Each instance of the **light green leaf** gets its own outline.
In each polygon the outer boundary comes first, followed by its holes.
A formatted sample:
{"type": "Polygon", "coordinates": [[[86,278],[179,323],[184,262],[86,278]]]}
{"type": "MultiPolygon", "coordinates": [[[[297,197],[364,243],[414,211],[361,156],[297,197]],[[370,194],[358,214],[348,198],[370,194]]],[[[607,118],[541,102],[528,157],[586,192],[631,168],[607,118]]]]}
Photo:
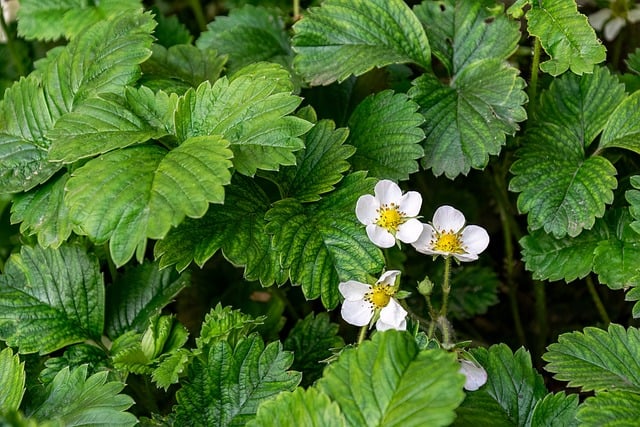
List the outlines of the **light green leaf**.
{"type": "Polygon", "coordinates": [[[5,340],[11,346],[18,346],[21,353],[34,353],[47,354],[70,344],[90,339],[99,340],[102,333],[104,320],[104,286],[97,259],[78,245],[63,245],[57,249],[23,246],[20,252],[12,255],[5,265],[5,273],[0,276],[0,339],[5,340]]]}
{"type": "Polygon", "coordinates": [[[531,9],[527,12],[528,30],[531,35],[539,38],[542,46],[551,59],[540,64],[540,69],[554,76],[558,76],[569,69],[574,73],[580,75],[593,72],[594,65],[604,61],[606,57],[606,50],[596,36],[586,17],[578,12],[575,0],[539,0],[537,1],[530,1],[531,9]]]}
{"type": "Polygon", "coordinates": [[[178,382],[182,373],[186,370],[188,364],[191,360],[192,353],[188,350],[184,349],[177,349],[161,360],[153,371],[152,376],[152,380],[157,386],[162,388],[166,391],[173,384],[178,382]]]}
{"type": "Polygon", "coordinates": [[[283,352],[279,342],[273,342],[265,346],[258,334],[252,334],[232,349],[226,341],[219,341],[214,344],[203,359],[196,358],[190,367],[188,378],[176,395],[178,404],[174,408],[176,415],[176,425],[197,425],[238,426],[244,425],[253,418],[261,402],[273,398],[281,392],[294,390],[300,380],[300,373],[288,370],[294,357],[291,353],[283,352]]]}
{"type": "Polygon", "coordinates": [[[165,238],[157,243],[154,249],[155,257],[160,259],[160,268],[175,264],[179,271],[184,270],[193,259],[200,267],[221,248],[224,255],[233,265],[244,266],[244,275],[247,280],[260,280],[263,286],[269,286],[275,282],[280,283],[285,282],[278,258],[278,253],[272,250],[271,236],[265,232],[266,223],[264,216],[270,206],[270,201],[262,189],[257,184],[255,180],[235,173],[231,185],[226,187],[225,204],[221,206],[212,205],[204,217],[197,220],[187,219],[177,227],[171,230],[165,238]]]}
{"type": "Polygon", "coordinates": [[[64,202],[64,191],[69,175],[65,174],[48,181],[44,184],[28,192],[15,196],[12,208],[11,223],[21,223],[20,228],[21,233],[25,235],[37,235],[39,245],[45,248],[50,247],[57,248],[70,236],[72,229],[68,209],[64,202]]]}
{"type": "Polygon", "coordinates": [[[391,330],[376,333],[371,341],[366,341],[357,347],[343,351],[339,359],[327,368],[323,377],[317,384],[318,389],[327,394],[331,400],[337,402],[350,426],[378,425],[387,427],[400,426],[442,426],[449,425],[455,417],[454,410],[464,398],[462,388],[465,378],[458,373],[459,367],[454,355],[439,349],[419,351],[413,337],[405,332],[391,330]]]}
{"type": "Polygon", "coordinates": [[[346,427],[346,421],[337,404],[331,401],[326,394],[314,388],[307,389],[297,388],[294,392],[282,392],[274,399],[270,400],[259,406],[256,418],[248,423],[247,427],[296,427],[300,426],[311,427],[346,427]]]}
{"type": "Polygon", "coordinates": [[[233,349],[243,339],[258,326],[264,323],[265,317],[261,316],[256,318],[243,313],[239,310],[234,310],[227,306],[223,307],[219,302],[205,317],[204,321],[201,327],[200,337],[195,339],[198,349],[203,350],[210,348],[212,345],[220,341],[226,341],[233,349]]]}
{"type": "Polygon", "coordinates": [[[278,184],[285,195],[289,197],[293,197],[302,202],[318,201],[323,194],[333,190],[335,185],[343,178],[343,173],[347,171],[351,166],[347,160],[355,151],[354,147],[344,144],[350,131],[346,128],[335,129],[334,122],[327,120],[320,120],[305,136],[305,148],[297,153],[296,166],[285,167],[273,178],[278,184]]]}
{"type": "Polygon", "coordinates": [[[137,258],[141,260],[148,237],[158,239],[163,238],[172,226],[178,225],[186,217],[203,217],[211,203],[221,203],[224,199],[224,186],[230,182],[231,152],[228,148],[228,142],[217,136],[190,137],[171,152],[156,146],[140,146],[111,152],[89,162],[75,171],[67,184],[66,202],[79,234],[85,234],[99,244],[110,239],[110,251],[116,266],[124,265],[137,250],[137,258]]]}
{"type": "MultiPolygon", "coordinates": [[[[299,136],[311,129],[311,124],[304,120],[290,115],[300,104],[301,98],[291,94],[292,87],[289,80],[282,82],[280,73],[273,77],[257,77],[254,72],[231,79],[223,78],[216,81],[212,87],[207,81],[194,90],[190,90],[180,99],[176,116],[176,130],[178,138],[183,141],[189,137],[204,135],[222,135],[232,143],[230,147],[234,154],[233,164],[237,171],[246,175],[253,176],[257,169],[277,170],[280,165],[294,165],[296,160],[294,152],[303,148],[303,143],[299,136]]],[[[268,69],[272,69],[270,65],[265,65],[268,69]]]]}
{"type": "Polygon", "coordinates": [[[20,362],[18,354],[14,355],[11,348],[6,348],[0,352],[0,389],[3,393],[0,393],[0,414],[6,414],[18,410],[22,401],[25,390],[26,373],[24,367],[24,362],[20,362]]]}
{"type": "Polygon", "coordinates": [[[586,427],[598,427],[629,426],[635,425],[640,418],[640,394],[622,391],[613,391],[611,392],[602,392],[598,393],[594,396],[587,398],[577,413],[577,418],[581,426],[586,427]]]}
{"type": "Polygon", "coordinates": [[[295,35],[293,39],[294,49],[298,54],[294,60],[295,68],[313,85],[326,85],[336,81],[341,82],[353,75],[361,75],[373,68],[399,63],[414,63],[426,69],[430,68],[430,52],[429,42],[420,22],[403,0],[333,0],[324,2],[321,7],[309,9],[304,18],[294,25],[295,35]]]}
{"type": "Polygon", "coordinates": [[[108,19],[124,12],[134,13],[142,7],[140,0],[102,0],[98,2],[89,2],[81,0],[21,0],[18,24],[18,31],[21,36],[27,39],[54,40],[64,37],[70,39],[75,37],[84,29],[102,20],[108,19]]]}
{"type": "Polygon", "coordinates": [[[232,73],[247,65],[263,61],[275,62],[287,67],[293,57],[282,14],[274,9],[267,9],[259,6],[245,5],[244,7],[231,9],[228,16],[219,16],[207,25],[207,31],[202,33],[195,45],[200,49],[211,49],[229,57],[229,72],[232,73]]]}
{"type": "Polygon", "coordinates": [[[188,273],[180,275],[173,270],[167,269],[159,270],[158,263],[145,263],[139,266],[129,267],[107,290],[106,331],[113,339],[127,331],[132,330],[142,332],[147,328],[149,319],[167,305],[184,287],[188,286],[190,277],[188,273]]]}
{"type": "Polygon", "coordinates": [[[599,146],[599,150],[606,148],[613,147],[623,148],[632,151],[636,153],[640,153],[640,92],[634,92],[621,103],[610,116],[600,140],[599,146]]]}
{"type": "Polygon", "coordinates": [[[573,332],[560,335],[557,342],[548,346],[548,352],[543,355],[543,359],[548,363],[544,369],[554,374],[554,378],[560,381],[568,381],[568,387],[579,387],[584,391],[630,391],[636,393],[640,393],[640,331],[630,326],[626,331],[621,325],[611,324],[607,331],[592,327],[585,328],[583,332],[573,332]]]}
{"type": "Polygon", "coordinates": [[[578,422],[576,418],[576,414],[579,408],[579,397],[576,393],[568,395],[561,392],[555,394],[551,393],[547,395],[541,400],[537,404],[534,409],[533,415],[531,419],[531,426],[564,427],[578,427],[578,422]]]}
{"type": "Polygon", "coordinates": [[[90,425],[98,420],[102,422],[106,420],[113,426],[132,426],[137,424],[137,418],[132,414],[125,411],[135,403],[129,396],[120,393],[125,385],[118,382],[107,382],[108,372],[106,371],[97,373],[87,378],[87,364],[75,369],[71,372],[68,367],[59,372],[47,388],[48,397],[30,416],[39,421],[53,421],[66,426],[79,426],[90,425]]]}
{"type": "Polygon", "coordinates": [[[506,140],[506,134],[514,134],[519,128],[517,123],[526,119],[526,112],[522,106],[528,98],[523,90],[525,84],[517,70],[500,59],[486,59],[473,62],[466,66],[452,79],[448,85],[444,85],[433,75],[425,74],[414,81],[408,95],[421,106],[420,111],[424,116],[426,139],[424,143],[425,155],[423,159],[423,166],[431,169],[436,176],[443,174],[452,179],[461,174],[467,175],[471,168],[482,169],[487,165],[490,155],[498,155],[506,140]]]}
{"type": "MultiPolygon", "coordinates": [[[[625,301],[640,301],[640,287],[634,287],[629,289],[625,296],[625,301]]],[[[634,319],[640,318],[640,302],[636,302],[632,310],[632,315],[634,319]]]]}
{"type": "Polygon", "coordinates": [[[420,107],[403,94],[394,94],[390,89],[367,97],[355,109],[348,121],[349,131],[349,137],[347,143],[354,146],[357,150],[351,161],[356,170],[368,170],[370,176],[394,180],[407,180],[410,174],[418,171],[419,167],[416,160],[422,158],[424,151],[419,144],[424,138],[424,133],[420,127],[424,121],[424,117],[415,111],[420,107]]]}
{"type": "Polygon", "coordinates": [[[175,93],[168,94],[162,91],[154,93],[151,89],[141,86],[136,88],[130,87],[125,87],[125,96],[128,106],[134,114],[160,133],[175,134],[175,130],[174,115],[177,107],[178,97],[175,93]]]}
{"type": "Polygon", "coordinates": [[[48,358],[44,363],[45,367],[38,376],[38,379],[46,386],[50,384],[58,373],[64,369],[74,369],[86,364],[88,372],[91,375],[98,372],[111,369],[111,362],[105,351],[94,344],[92,345],[81,343],[67,347],[62,356],[48,358]]]}
{"type": "Polygon", "coordinates": [[[610,232],[607,239],[601,241],[595,250],[594,270],[598,275],[599,281],[612,289],[620,289],[635,286],[639,283],[640,275],[640,235],[630,227],[631,218],[625,209],[621,211],[612,211],[608,218],[610,232]]]}
{"type": "Polygon", "coordinates": [[[295,357],[292,368],[299,371],[303,374],[301,386],[305,387],[310,385],[322,375],[322,372],[326,365],[323,361],[333,355],[335,349],[340,349],[345,345],[344,340],[338,334],[339,324],[331,323],[327,313],[320,312],[316,317],[311,313],[306,317],[298,322],[291,331],[283,344],[285,350],[292,351],[295,357]]]}
{"type": "Polygon", "coordinates": [[[356,172],[345,177],[337,189],[318,202],[304,205],[295,199],[287,199],[276,202],[266,216],[268,223],[266,231],[273,235],[273,245],[280,255],[283,268],[288,272],[292,283],[301,285],[306,299],[314,299],[320,297],[325,307],[332,308],[338,304],[340,297],[337,286],[340,281],[352,280],[367,281],[367,275],[377,273],[382,269],[384,263],[380,249],[373,245],[355,216],[355,206],[358,197],[371,192],[375,180],[365,178],[365,172],[356,172]]]}

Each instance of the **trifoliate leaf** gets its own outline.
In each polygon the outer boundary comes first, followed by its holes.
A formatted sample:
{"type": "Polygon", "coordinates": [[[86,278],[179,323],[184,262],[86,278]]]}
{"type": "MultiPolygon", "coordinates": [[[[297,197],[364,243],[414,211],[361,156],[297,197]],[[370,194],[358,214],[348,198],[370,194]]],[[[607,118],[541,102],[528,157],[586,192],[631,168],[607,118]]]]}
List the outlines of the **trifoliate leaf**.
{"type": "Polygon", "coordinates": [[[640,92],[635,92],[625,99],[615,110],[610,116],[600,140],[599,149],[614,147],[623,148],[640,154],[640,92]]]}
{"type": "Polygon", "coordinates": [[[292,391],[300,381],[300,373],[288,370],[294,356],[288,352],[283,352],[280,342],[273,342],[265,346],[258,334],[252,334],[232,349],[226,341],[217,341],[202,358],[196,358],[190,366],[188,376],[176,396],[178,404],[174,408],[177,425],[198,425],[239,426],[244,425],[254,417],[260,403],[275,396],[284,391],[292,391]]]}
{"type": "Polygon", "coordinates": [[[266,223],[264,216],[271,204],[267,196],[254,180],[235,173],[231,185],[226,187],[225,204],[221,206],[212,205],[204,217],[197,220],[187,219],[176,228],[171,230],[165,238],[157,243],[154,249],[155,256],[160,259],[161,268],[175,264],[179,271],[184,270],[193,259],[200,267],[221,248],[223,254],[232,264],[245,267],[244,275],[247,280],[259,280],[265,286],[269,286],[275,282],[280,283],[284,282],[278,258],[278,253],[272,250],[271,236],[265,232],[266,223]]]}
{"type": "Polygon", "coordinates": [[[183,288],[189,284],[189,273],[177,274],[175,270],[167,269],[160,270],[157,263],[145,263],[139,266],[130,267],[121,275],[117,279],[107,290],[106,331],[113,339],[129,330],[135,330],[142,333],[147,327],[149,319],[167,305],[183,288]]]}
{"type": "Polygon", "coordinates": [[[263,61],[275,62],[284,66],[289,64],[293,56],[289,42],[289,37],[285,29],[285,25],[282,15],[275,9],[247,5],[237,9],[231,9],[228,16],[219,16],[207,25],[207,31],[202,33],[196,43],[197,47],[201,49],[212,49],[229,57],[229,68],[230,74],[247,65],[263,61]]]}
{"type": "Polygon", "coordinates": [[[473,350],[472,354],[488,374],[487,382],[480,390],[470,393],[458,410],[460,425],[476,425],[495,417],[499,425],[529,426],[537,403],[547,394],[542,376],[532,367],[530,354],[523,347],[514,353],[504,344],[492,345],[489,349],[479,348],[473,350]],[[488,419],[485,411],[485,404],[490,410],[488,419]],[[498,404],[501,411],[490,400],[492,399],[498,404]]]}
{"type": "Polygon", "coordinates": [[[577,416],[580,426],[587,427],[616,426],[635,425],[640,417],[640,395],[636,393],[621,391],[613,391],[611,392],[602,392],[598,393],[594,396],[587,398],[578,411],[577,416]]]}
{"type": "Polygon", "coordinates": [[[543,355],[543,359],[548,363],[544,369],[554,374],[555,379],[561,381],[568,381],[568,387],[579,387],[584,391],[628,391],[636,393],[640,393],[640,332],[637,328],[629,327],[626,331],[621,325],[611,324],[607,331],[593,327],[586,327],[583,332],[573,332],[560,335],[557,342],[548,346],[548,352],[543,355]]]}
{"type": "Polygon", "coordinates": [[[98,2],[88,2],[80,0],[21,0],[18,24],[18,31],[21,36],[27,39],[54,40],[64,37],[70,39],[76,37],[84,28],[124,12],[134,13],[142,7],[140,0],[102,0],[98,2]]]}
{"type": "Polygon", "coordinates": [[[154,360],[163,354],[170,353],[179,349],[186,343],[189,334],[185,327],[177,321],[173,315],[161,315],[155,314],[149,321],[149,326],[142,336],[141,343],[141,349],[150,360],[154,360]]]}
{"type": "Polygon", "coordinates": [[[264,316],[256,318],[243,313],[239,310],[234,310],[227,306],[223,307],[219,302],[205,317],[204,321],[201,327],[200,337],[196,339],[196,345],[202,351],[220,341],[225,341],[233,348],[245,337],[258,326],[264,323],[264,316]]]}
{"type": "Polygon", "coordinates": [[[230,80],[224,77],[216,81],[213,86],[206,82],[202,84],[195,90],[190,90],[180,99],[175,119],[177,136],[183,141],[189,137],[204,135],[221,135],[229,140],[234,156],[233,164],[237,171],[245,175],[253,176],[257,169],[276,170],[282,165],[294,165],[296,160],[294,152],[303,148],[303,143],[299,136],[311,129],[311,124],[304,120],[290,115],[300,104],[301,98],[291,94],[292,85],[289,80],[284,82],[278,77],[257,77],[249,73],[230,80]]]}
{"type": "Polygon", "coordinates": [[[327,313],[319,313],[316,317],[312,313],[298,322],[291,331],[283,344],[285,350],[293,351],[295,357],[292,368],[303,373],[301,386],[305,387],[310,385],[322,375],[322,372],[326,365],[323,361],[334,354],[333,350],[342,348],[345,344],[343,339],[338,334],[339,324],[331,323],[327,313]]]}
{"type": "Polygon", "coordinates": [[[169,387],[169,386],[178,382],[182,373],[186,370],[188,364],[191,360],[192,353],[186,349],[177,349],[161,360],[153,371],[152,376],[152,380],[157,386],[162,388],[166,391],[169,387]]]}
{"type": "Polygon", "coordinates": [[[10,257],[5,266],[5,273],[0,276],[0,339],[7,341],[8,345],[19,347],[20,353],[34,353],[47,354],[70,344],[90,339],[99,340],[102,333],[104,320],[104,286],[97,259],[78,245],[63,245],[56,249],[23,246],[19,252],[10,257]]]}
{"type": "Polygon", "coordinates": [[[541,70],[554,76],[558,76],[569,69],[574,73],[580,75],[593,72],[594,65],[604,61],[606,57],[606,50],[596,36],[594,29],[590,26],[586,17],[578,12],[576,2],[572,0],[541,0],[529,2],[531,7],[526,15],[528,26],[528,32],[532,35],[539,38],[542,46],[551,59],[540,64],[541,70]]]}
{"type": "Polygon", "coordinates": [[[157,146],[144,145],[111,152],[90,161],[75,171],[67,184],[66,202],[79,234],[85,234],[98,243],[103,243],[110,239],[109,247],[114,263],[119,266],[127,262],[136,251],[138,260],[142,259],[147,237],[158,239],[163,238],[172,226],[178,225],[186,217],[202,217],[209,207],[209,203],[221,203],[224,199],[224,186],[230,182],[231,152],[228,148],[228,143],[219,136],[191,137],[170,152],[157,146]]]}
{"type": "Polygon", "coordinates": [[[100,372],[87,378],[87,364],[70,371],[68,367],[59,372],[47,388],[48,398],[29,416],[39,421],[51,421],[67,426],[80,426],[92,424],[99,420],[103,423],[106,419],[113,426],[132,426],[137,424],[137,419],[132,413],[125,412],[134,402],[132,398],[120,393],[124,388],[124,384],[117,382],[107,382],[108,371],[100,372]]]}
{"type": "Polygon", "coordinates": [[[296,166],[283,167],[274,179],[287,197],[293,197],[302,202],[318,201],[323,194],[333,190],[335,185],[342,179],[344,174],[351,166],[347,159],[355,152],[355,148],[345,144],[349,131],[345,128],[335,129],[334,122],[327,120],[320,120],[305,136],[305,148],[297,153],[296,166]]]}
{"type": "Polygon", "coordinates": [[[0,353],[0,390],[3,390],[0,394],[0,414],[6,414],[18,410],[22,401],[25,390],[26,373],[24,367],[24,362],[20,362],[18,354],[14,355],[11,348],[5,348],[0,353]]]}
{"type": "Polygon", "coordinates": [[[293,39],[294,49],[298,54],[294,61],[295,67],[311,85],[326,85],[335,81],[342,82],[352,75],[361,75],[373,68],[400,63],[414,63],[426,69],[430,68],[430,51],[429,42],[420,22],[403,0],[333,0],[324,2],[321,7],[309,9],[303,19],[294,25],[295,35],[293,39]]]}
{"type": "Polygon", "coordinates": [[[55,178],[32,190],[15,196],[12,210],[11,223],[20,223],[20,232],[25,235],[37,235],[38,244],[44,248],[50,247],[57,248],[70,236],[72,229],[68,209],[64,202],[64,191],[69,175],[65,174],[55,178]]]}
{"type": "Polygon", "coordinates": [[[281,257],[282,267],[288,272],[292,283],[300,285],[307,299],[314,299],[320,297],[325,307],[332,308],[336,306],[341,298],[337,287],[340,281],[355,280],[366,282],[368,274],[378,273],[384,264],[381,252],[369,239],[355,216],[355,207],[358,197],[371,192],[375,180],[365,177],[365,173],[357,172],[345,177],[337,189],[318,202],[304,205],[295,199],[287,199],[276,202],[266,216],[268,223],[266,231],[273,235],[273,245],[281,257]]]}
{"type": "Polygon", "coordinates": [[[612,289],[619,289],[638,285],[640,277],[640,235],[630,227],[631,219],[626,210],[612,210],[607,217],[610,232],[607,239],[600,241],[594,252],[595,255],[593,269],[598,275],[599,282],[606,285],[612,289]]]}
{"type": "Polygon", "coordinates": [[[549,393],[541,400],[535,406],[531,420],[531,426],[564,427],[578,427],[578,422],[576,419],[576,414],[579,408],[579,397],[576,393],[568,395],[564,393],[549,393]]]}
{"type": "Polygon", "coordinates": [[[407,333],[392,330],[376,333],[371,341],[366,341],[357,347],[343,351],[339,359],[327,368],[322,379],[318,380],[317,387],[339,405],[349,425],[354,426],[374,425],[395,426],[442,426],[449,425],[455,417],[454,410],[464,398],[462,387],[464,383],[464,377],[458,373],[459,367],[454,355],[439,349],[419,351],[414,338],[407,333]]]}
{"type": "Polygon", "coordinates": [[[65,349],[64,354],[58,357],[51,357],[44,362],[45,367],[40,373],[38,378],[45,386],[51,383],[57,374],[65,368],[70,369],[74,369],[86,364],[89,375],[104,370],[110,369],[110,361],[105,351],[94,345],[90,345],[81,343],[71,346],[65,349]]]}
{"type": "Polygon", "coordinates": [[[357,150],[351,161],[356,170],[368,170],[370,176],[394,180],[407,180],[410,174],[418,171],[418,161],[425,153],[419,144],[424,138],[424,133],[420,126],[424,121],[423,116],[415,111],[420,107],[403,94],[395,94],[390,90],[368,96],[355,109],[348,121],[349,131],[349,137],[347,143],[354,146],[357,150]]]}
{"type": "Polygon", "coordinates": [[[294,392],[282,392],[274,399],[267,401],[259,407],[256,418],[248,423],[247,427],[297,427],[301,426],[316,427],[347,427],[346,421],[337,404],[331,401],[325,393],[314,388],[305,389],[297,388],[294,392]]]}

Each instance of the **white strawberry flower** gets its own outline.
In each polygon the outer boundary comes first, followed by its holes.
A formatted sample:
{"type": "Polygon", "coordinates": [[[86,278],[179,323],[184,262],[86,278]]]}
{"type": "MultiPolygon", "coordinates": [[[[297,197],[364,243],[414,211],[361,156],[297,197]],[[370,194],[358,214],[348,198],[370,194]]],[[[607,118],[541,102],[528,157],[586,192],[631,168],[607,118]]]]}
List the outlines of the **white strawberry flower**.
{"type": "Polygon", "coordinates": [[[464,389],[468,391],[473,391],[477,390],[485,384],[487,380],[487,373],[482,366],[469,360],[462,359],[459,361],[461,366],[459,372],[465,375],[466,380],[464,385],[464,389]]]}

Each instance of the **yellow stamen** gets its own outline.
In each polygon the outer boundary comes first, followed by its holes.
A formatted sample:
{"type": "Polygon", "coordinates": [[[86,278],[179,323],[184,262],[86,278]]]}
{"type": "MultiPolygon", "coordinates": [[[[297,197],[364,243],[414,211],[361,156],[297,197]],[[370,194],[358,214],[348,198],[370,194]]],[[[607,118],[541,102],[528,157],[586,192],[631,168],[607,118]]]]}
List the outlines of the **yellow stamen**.
{"type": "Polygon", "coordinates": [[[460,254],[466,253],[465,249],[459,235],[450,230],[449,232],[436,233],[436,238],[431,242],[433,249],[442,252],[460,254]]]}
{"type": "Polygon", "coordinates": [[[400,225],[405,222],[406,213],[398,210],[398,206],[394,203],[392,203],[388,205],[383,205],[377,210],[379,215],[376,221],[376,224],[381,227],[392,233],[395,233],[400,225]]]}
{"type": "Polygon", "coordinates": [[[365,299],[371,303],[376,309],[380,309],[386,307],[395,291],[394,287],[386,285],[381,285],[377,284],[372,287],[372,290],[365,295],[365,299]]]}

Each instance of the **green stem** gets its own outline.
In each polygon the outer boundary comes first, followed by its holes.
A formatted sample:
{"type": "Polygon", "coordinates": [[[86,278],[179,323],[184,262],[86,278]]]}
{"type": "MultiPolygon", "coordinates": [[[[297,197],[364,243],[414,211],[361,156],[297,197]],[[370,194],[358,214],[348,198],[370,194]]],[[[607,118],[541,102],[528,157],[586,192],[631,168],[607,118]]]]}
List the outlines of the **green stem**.
{"type": "Polygon", "coordinates": [[[16,48],[13,37],[10,31],[7,23],[4,18],[4,14],[0,5],[0,26],[5,34],[6,36],[6,44],[17,72],[21,76],[25,76],[27,73],[27,71],[16,48]]]}
{"type": "Polygon", "coordinates": [[[196,19],[200,31],[202,32],[206,31],[206,27],[207,23],[205,17],[201,4],[199,0],[188,0],[189,6],[192,10],[196,19]]]}
{"type": "Polygon", "coordinates": [[[282,289],[276,286],[271,286],[269,289],[272,294],[277,297],[284,302],[287,311],[294,321],[298,321],[300,318],[295,307],[293,305],[287,296],[286,293],[282,291],[282,289]]]}
{"type": "Polygon", "coordinates": [[[445,262],[443,282],[442,286],[443,296],[442,306],[440,312],[440,316],[446,318],[448,307],[448,301],[451,287],[450,284],[451,260],[451,256],[445,257],[445,262]]]}
{"type": "Polygon", "coordinates": [[[536,354],[539,358],[544,353],[544,349],[546,345],[548,336],[548,317],[546,301],[546,284],[540,281],[534,281],[533,285],[534,287],[535,309],[535,318],[539,333],[537,334],[536,345],[536,354]]]}
{"type": "Polygon", "coordinates": [[[358,347],[365,339],[367,334],[368,329],[368,325],[365,325],[361,327],[358,338],[357,343],[358,347]]]}
{"type": "Polygon", "coordinates": [[[300,0],[293,0],[293,22],[297,22],[301,17],[300,12],[300,0]]]}
{"type": "Polygon", "coordinates": [[[600,297],[597,291],[593,280],[591,276],[587,276],[585,280],[587,287],[601,318],[606,328],[610,323],[610,319],[608,315],[600,297]]]}
{"type": "Polygon", "coordinates": [[[528,116],[530,117],[536,104],[537,98],[537,90],[539,70],[540,59],[541,53],[541,44],[539,38],[535,37],[534,43],[533,56],[531,67],[531,73],[529,86],[528,91],[529,102],[528,103],[528,116]]]}

